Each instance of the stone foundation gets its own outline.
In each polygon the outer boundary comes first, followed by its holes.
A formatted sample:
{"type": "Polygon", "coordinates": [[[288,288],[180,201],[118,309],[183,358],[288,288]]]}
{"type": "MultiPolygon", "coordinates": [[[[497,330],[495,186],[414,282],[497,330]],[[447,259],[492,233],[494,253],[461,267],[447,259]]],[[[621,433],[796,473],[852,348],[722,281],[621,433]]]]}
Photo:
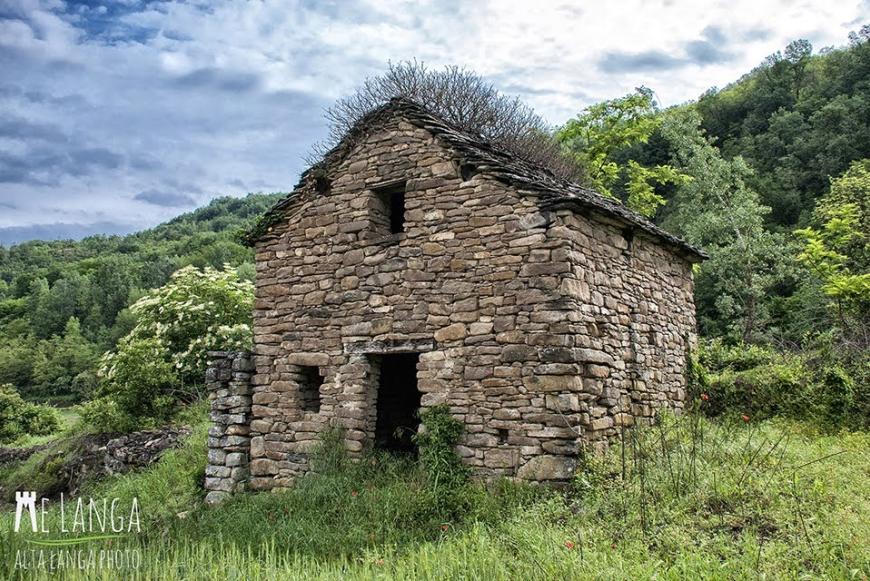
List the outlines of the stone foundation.
{"type": "Polygon", "coordinates": [[[207,491],[206,502],[210,504],[219,502],[231,493],[245,490],[248,481],[250,457],[251,385],[253,365],[251,354],[247,352],[209,352],[210,361],[206,377],[206,385],[211,405],[210,417],[212,422],[208,435],[208,463],[206,469],[205,487],[207,491]]]}

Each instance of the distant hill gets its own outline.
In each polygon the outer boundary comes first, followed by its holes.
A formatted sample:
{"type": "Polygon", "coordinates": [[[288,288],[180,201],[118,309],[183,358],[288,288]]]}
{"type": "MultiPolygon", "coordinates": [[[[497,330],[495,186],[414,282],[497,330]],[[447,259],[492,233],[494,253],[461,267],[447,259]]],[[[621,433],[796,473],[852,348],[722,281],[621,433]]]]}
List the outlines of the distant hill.
{"type": "Polygon", "coordinates": [[[109,349],[129,331],[132,319],[126,308],[147,290],[164,284],[172,272],[187,265],[221,267],[225,264],[240,268],[244,276],[253,277],[252,251],[240,242],[238,235],[285,194],[252,194],[242,198],[224,197],[213,200],[208,205],[147,230],[127,235],[95,235],[76,241],[29,241],[9,247],[0,246],[0,348],[0,384],[12,383],[27,397],[77,398],[94,378],[81,375],[92,373],[98,355],[109,349]]]}
{"type": "Polygon", "coordinates": [[[0,228],[0,246],[9,246],[33,240],[49,241],[54,240],[77,240],[94,235],[127,235],[134,229],[111,222],[98,222],[90,224],[56,223],[6,227],[0,228]]]}
{"type": "Polygon", "coordinates": [[[829,189],[829,178],[842,175],[853,161],[870,157],[870,26],[864,26],[861,30],[850,34],[848,46],[836,49],[826,48],[815,54],[809,42],[802,40],[793,41],[781,52],[774,53],[752,71],[721,90],[711,89],[695,103],[689,104],[701,113],[705,129],[726,156],[742,156],[755,171],[751,186],[761,194],[762,201],[773,210],[767,220],[773,228],[786,230],[806,224],[818,198],[829,189]]]}

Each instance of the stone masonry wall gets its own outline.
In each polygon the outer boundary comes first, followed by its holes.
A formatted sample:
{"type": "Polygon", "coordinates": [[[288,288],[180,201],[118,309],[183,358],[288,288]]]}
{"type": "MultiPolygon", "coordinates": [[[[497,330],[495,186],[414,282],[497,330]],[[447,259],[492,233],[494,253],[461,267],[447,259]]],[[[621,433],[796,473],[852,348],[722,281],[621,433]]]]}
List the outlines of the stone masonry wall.
{"type": "Polygon", "coordinates": [[[209,353],[210,360],[206,376],[206,385],[211,405],[210,418],[212,422],[208,435],[208,463],[206,467],[205,487],[207,491],[206,502],[210,504],[217,503],[231,493],[245,490],[249,476],[251,403],[251,380],[253,368],[252,355],[247,352],[225,352],[218,351],[209,353]]]}
{"type": "Polygon", "coordinates": [[[254,320],[255,349],[250,430],[251,489],[286,488],[308,468],[308,456],[322,429],[331,423],[345,428],[347,450],[357,455],[374,439],[379,355],[400,352],[420,352],[417,375],[422,407],[445,403],[466,428],[458,453],[481,476],[504,475],[539,481],[569,479],[581,446],[599,445],[637,417],[649,418],[661,404],[679,408],[684,397],[685,352],[694,331],[691,264],[653,240],[632,235],[599,215],[584,216],[568,210],[549,211],[533,192],[520,192],[485,174],[464,169],[456,155],[425,130],[394,117],[360,140],[343,162],[329,170],[330,190],[316,192],[313,181],[302,188],[283,221],[256,244],[257,281],[254,320]],[[387,235],[379,187],[405,182],[405,228],[401,234],[387,235]],[[322,379],[318,409],[307,404],[300,383],[313,366],[322,379]]]}
{"type": "Polygon", "coordinates": [[[568,241],[571,267],[562,280],[562,290],[566,299],[572,302],[571,324],[577,352],[596,354],[588,361],[581,398],[585,400],[583,424],[585,441],[600,446],[616,435],[622,426],[632,426],[637,418],[651,418],[659,407],[669,405],[679,411],[684,404],[686,358],[694,340],[695,323],[691,264],[646,236],[630,232],[600,217],[594,219],[565,210],[559,212],[558,234],[568,241]]]}

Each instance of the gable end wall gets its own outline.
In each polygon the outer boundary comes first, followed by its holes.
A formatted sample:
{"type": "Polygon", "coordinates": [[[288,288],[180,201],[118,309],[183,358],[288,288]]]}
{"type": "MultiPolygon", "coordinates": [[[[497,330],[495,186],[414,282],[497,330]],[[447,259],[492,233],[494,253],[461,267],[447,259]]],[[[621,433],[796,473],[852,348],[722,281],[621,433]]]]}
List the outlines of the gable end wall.
{"type": "Polygon", "coordinates": [[[566,211],[542,212],[534,195],[520,192],[483,174],[462,180],[457,159],[427,132],[396,117],[362,139],[342,163],[331,171],[332,188],[326,196],[304,191],[288,209],[287,219],[256,245],[255,362],[251,432],[251,489],[285,487],[308,468],[308,456],[325,426],[335,424],[345,428],[345,447],[357,455],[372,441],[376,406],[377,353],[419,351],[418,382],[424,407],[446,402],[466,428],[458,453],[481,475],[508,475],[534,480],[568,479],[580,446],[600,441],[664,403],[679,407],[684,396],[685,349],[694,331],[690,264],[640,235],[627,253],[620,228],[566,211]],[[405,233],[384,237],[373,186],[407,180],[405,233]],[[324,379],[319,412],[303,411],[299,392],[300,366],[319,366],[324,379]]]}

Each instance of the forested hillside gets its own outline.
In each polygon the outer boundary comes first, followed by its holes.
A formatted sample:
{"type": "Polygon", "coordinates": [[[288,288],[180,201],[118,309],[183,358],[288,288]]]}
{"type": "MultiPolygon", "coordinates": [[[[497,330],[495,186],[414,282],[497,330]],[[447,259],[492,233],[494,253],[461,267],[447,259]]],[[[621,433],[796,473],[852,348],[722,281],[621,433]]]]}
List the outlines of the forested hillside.
{"type": "MultiPolygon", "coordinates": [[[[825,348],[853,362],[868,342],[868,262],[870,174],[870,153],[870,26],[850,35],[847,45],[814,52],[808,41],[796,40],[731,85],[706,92],[698,101],[667,109],[659,107],[650,88],[590,106],[557,130],[552,147],[541,148],[539,130],[534,144],[525,143],[520,135],[507,139],[521,151],[529,149],[556,171],[567,162],[579,178],[605,195],[612,196],[709,252],[711,257],[696,273],[696,301],[701,335],[731,343],[753,343],[788,351],[825,348]]],[[[167,281],[172,273],[185,266],[241,266],[241,278],[252,278],[251,251],[239,242],[238,233],[279,198],[277,194],[222,199],[150,230],[128,236],[93,237],[77,242],[31,242],[0,250],[0,384],[12,384],[28,399],[82,400],[93,394],[97,360],[132,330],[137,321],[127,307],[167,281]]],[[[451,97],[438,89],[440,82],[463,76],[476,80],[468,85],[500,103],[482,79],[454,68],[436,73],[417,63],[393,65],[381,81],[387,92],[406,85],[422,91],[421,101],[450,110],[441,99],[464,99],[461,90],[451,97]]],[[[353,99],[330,114],[349,124],[365,111],[366,99],[356,112],[353,99]]],[[[517,104],[521,121],[540,127],[538,116],[517,104]]]]}
{"type": "Polygon", "coordinates": [[[867,278],[868,210],[868,158],[870,154],[870,27],[850,35],[846,46],[813,52],[813,46],[801,39],[765,59],[758,67],[724,89],[710,89],[698,101],[667,109],[658,108],[652,89],[642,87],[626,96],[590,106],[555,134],[585,172],[590,185],[619,199],[685,239],[708,250],[711,257],[697,272],[696,300],[700,330],[705,336],[797,348],[811,335],[835,328],[866,341],[868,282],[867,278]]]}
{"type": "MultiPolygon", "coordinates": [[[[173,423],[191,425],[191,436],[146,469],[86,481],[80,495],[142,502],[144,530],[110,539],[111,548],[142,551],[141,576],[158,579],[188,576],[223,580],[231,570],[246,578],[501,578],[509,579],[674,578],[867,579],[870,572],[870,504],[865,483],[870,467],[870,157],[870,28],[866,26],[842,47],[814,52],[807,41],[796,41],[732,84],[677,107],[661,108],[650,88],[589,106],[550,135],[531,109],[498,93],[482,76],[454,67],[434,72],[417,62],[394,64],[325,114],[335,136],[376,103],[398,96],[415,99],[469,130],[489,136],[516,155],[582,181],[709,252],[709,259],[695,267],[695,299],[700,339],[687,358],[685,407],[678,417],[664,410],[652,424],[638,421],[601,454],[581,453],[565,487],[530,486],[511,479],[472,481],[457,447],[464,428],[447,405],[425,408],[415,458],[367,446],[353,462],[340,427],[321,431],[309,457],[314,471],[275,494],[240,494],[218,506],[206,506],[204,483],[231,471],[210,461],[227,439],[215,437],[202,386],[210,350],[252,347],[253,255],[239,237],[281,194],[223,198],[156,228],[126,237],[93,237],[77,242],[32,242],[0,250],[0,446],[28,447],[28,459],[0,466],[0,508],[17,490],[34,490],[46,498],[67,487],[86,431],[112,433],[158,428],[173,423]],[[81,403],[63,414],[22,397],[58,404],[81,403]]],[[[0,544],[0,577],[22,578],[15,553],[65,544],[26,528],[0,544]]],[[[42,518],[54,532],[65,515],[53,504],[42,518]]],[[[90,571],[69,569],[70,578],[92,578],[90,571]]],[[[79,538],[98,544],[109,537],[79,538]]]]}
{"type": "MultiPolygon", "coordinates": [[[[860,32],[850,34],[848,44],[841,49],[826,48],[813,55],[813,48],[805,39],[792,42],[781,52],[771,55],[752,72],[720,91],[710,90],[692,107],[700,114],[702,129],[727,160],[744,160],[748,170],[740,177],[746,190],[758,193],[758,212],[765,228],[752,249],[733,248],[733,254],[751,254],[755,277],[737,278],[757,290],[743,299],[744,328],[755,326],[742,338],[794,347],[807,339],[807,334],[838,327],[861,334],[866,332],[867,284],[867,247],[870,236],[868,205],[868,164],[860,161],[870,158],[870,27],[865,26],[860,32]],[[840,255],[829,263],[809,248],[824,241],[805,230],[808,225],[829,234],[825,250],[840,255]],[[840,234],[852,240],[835,249],[831,229],[842,219],[850,225],[840,234]],[[853,277],[833,284],[829,267],[853,277]],[[833,216],[851,204],[854,214],[833,216]],[[856,320],[848,320],[850,308],[856,320]]],[[[715,307],[720,295],[699,296],[702,321],[707,334],[725,334],[726,306],[715,307]]],[[[671,214],[689,220],[676,198],[671,214]]],[[[685,229],[670,219],[670,225],[685,234],[685,229]]],[[[739,219],[737,206],[729,218],[739,219]]],[[[709,267],[702,278],[713,274],[709,267]]]]}
{"type": "Polygon", "coordinates": [[[703,118],[703,126],[726,157],[742,156],[755,171],[748,183],[761,194],[762,202],[772,210],[768,217],[769,224],[785,228],[809,223],[816,200],[829,189],[829,178],[842,175],[852,161],[870,157],[870,45],[867,26],[861,32],[851,34],[846,49],[823,49],[814,55],[812,45],[803,40],[793,42],[782,52],[770,56],[757,68],[737,82],[719,91],[712,90],[700,98],[697,107],[703,118]]]}
{"type": "Polygon", "coordinates": [[[29,242],[7,248],[0,246],[0,370],[0,384],[11,383],[27,398],[78,401],[89,395],[96,384],[95,369],[98,358],[131,330],[134,320],[126,308],[151,289],[162,286],[172,273],[187,265],[219,268],[226,264],[241,266],[242,277],[253,278],[251,250],[239,243],[238,234],[277,200],[281,194],[256,194],[242,198],[222,197],[204,207],[151,229],[127,236],[93,236],[80,241],[29,242]]]}

